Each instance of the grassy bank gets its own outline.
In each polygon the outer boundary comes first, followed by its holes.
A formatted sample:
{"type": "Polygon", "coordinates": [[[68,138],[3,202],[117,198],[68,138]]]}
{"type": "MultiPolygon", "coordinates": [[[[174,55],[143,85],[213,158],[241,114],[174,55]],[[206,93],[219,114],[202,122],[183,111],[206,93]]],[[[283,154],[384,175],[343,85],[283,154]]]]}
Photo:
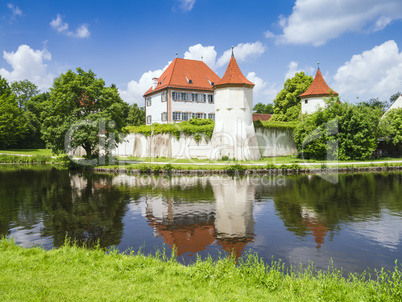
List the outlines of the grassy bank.
{"type": "Polygon", "coordinates": [[[278,263],[264,264],[255,254],[239,260],[237,265],[231,259],[223,259],[216,262],[209,260],[199,261],[189,266],[183,266],[174,259],[168,259],[161,254],[154,256],[146,256],[129,251],[125,254],[120,254],[115,250],[106,252],[100,249],[89,250],[75,246],[68,246],[48,251],[38,248],[25,249],[6,239],[1,239],[0,244],[0,300],[5,301],[15,300],[22,301],[111,301],[250,301],[400,301],[402,297],[402,271],[397,266],[393,272],[388,273],[381,271],[376,273],[376,282],[367,274],[349,276],[344,278],[339,270],[333,269],[328,272],[315,272],[312,267],[284,272],[284,266],[278,263]]]}

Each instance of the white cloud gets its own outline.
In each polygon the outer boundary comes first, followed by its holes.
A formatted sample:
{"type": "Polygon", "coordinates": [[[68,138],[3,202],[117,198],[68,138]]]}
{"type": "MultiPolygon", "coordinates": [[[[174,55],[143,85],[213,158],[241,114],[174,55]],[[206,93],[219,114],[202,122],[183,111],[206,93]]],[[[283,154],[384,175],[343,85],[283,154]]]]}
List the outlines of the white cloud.
{"type": "Polygon", "coordinates": [[[277,42],[289,44],[311,44],[315,46],[321,45],[347,32],[357,32],[366,29],[370,31],[380,30],[384,28],[394,20],[402,18],[402,1],[398,0],[356,0],[352,1],[348,0],[296,0],[292,13],[288,18],[281,16],[279,18],[279,24],[283,29],[283,34],[278,37],[277,42]]]}
{"type": "Polygon", "coordinates": [[[339,92],[341,99],[345,100],[354,101],[358,96],[360,101],[363,101],[378,97],[383,101],[388,101],[391,95],[401,90],[402,76],[402,54],[399,50],[395,41],[391,40],[382,44],[360,54],[354,55],[351,59],[338,69],[334,79],[333,87],[335,91],[339,92]]]}
{"type": "Polygon", "coordinates": [[[61,33],[71,37],[82,38],[87,38],[90,36],[90,32],[88,28],[88,25],[84,24],[79,26],[75,31],[69,31],[69,24],[67,23],[63,23],[62,18],[59,13],[58,15],[57,13],[57,17],[50,22],[51,27],[57,31],[59,33],[61,33]]]}
{"type": "Polygon", "coordinates": [[[12,19],[15,19],[16,16],[21,16],[22,14],[22,10],[12,4],[8,3],[7,6],[12,12],[13,16],[12,15],[12,19]]]}
{"type": "Polygon", "coordinates": [[[185,52],[184,57],[186,59],[201,60],[201,57],[203,57],[203,61],[212,69],[216,68],[215,67],[217,54],[214,48],[214,46],[205,46],[205,47],[200,44],[195,44],[197,45],[190,46],[188,51],[185,52]]]}
{"type": "Polygon", "coordinates": [[[253,91],[254,95],[254,103],[262,102],[263,103],[273,103],[273,101],[280,90],[275,84],[270,84],[262,79],[263,78],[258,77],[255,72],[249,72],[247,75],[247,79],[255,84],[253,91]]]}
{"type": "Polygon", "coordinates": [[[144,106],[144,100],[143,96],[148,89],[152,86],[152,79],[155,77],[159,78],[166,69],[170,64],[170,62],[162,69],[151,71],[145,72],[138,81],[132,80],[127,84],[127,89],[125,90],[120,89],[119,92],[122,99],[126,102],[130,104],[136,103],[140,106],[144,106]]]}
{"type": "Polygon", "coordinates": [[[266,31],[265,33],[264,31],[264,36],[269,39],[270,38],[275,38],[275,34],[270,31],[266,31]]]}
{"type": "Polygon", "coordinates": [[[303,69],[299,68],[298,63],[294,61],[291,61],[288,66],[288,69],[285,75],[285,80],[294,77],[296,73],[303,71],[308,75],[313,75],[314,71],[314,68],[310,66],[306,66],[303,69]]]}
{"type": "Polygon", "coordinates": [[[0,70],[0,75],[7,79],[10,82],[27,79],[34,83],[42,90],[46,90],[53,84],[54,75],[47,71],[47,65],[43,62],[51,60],[51,54],[46,49],[40,50],[34,50],[27,45],[20,45],[16,52],[3,52],[3,57],[12,68],[12,72],[2,68],[0,70]]]}
{"type": "MultiPolygon", "coordinates": [[[[241,43],[234,47],[234,53],[236,60],[240,62],[244,62],[248,60],[249,58],[253,58],[258,56],[265,52],[265,48],[261,42],[258,41],[254,43],[241,43]]],[[[218,68],[227,65],[231,57],[232,49],[225,51],[221,57],[217,60],[216,67],[218,68]]]]}
{"type": "Polygon", "coordinates": [[[180,4],[179,2],[179,8],[183,11],[185,12],[190,11],[192,10],[196,1],[197,0],[179,0],[180,4]]]}

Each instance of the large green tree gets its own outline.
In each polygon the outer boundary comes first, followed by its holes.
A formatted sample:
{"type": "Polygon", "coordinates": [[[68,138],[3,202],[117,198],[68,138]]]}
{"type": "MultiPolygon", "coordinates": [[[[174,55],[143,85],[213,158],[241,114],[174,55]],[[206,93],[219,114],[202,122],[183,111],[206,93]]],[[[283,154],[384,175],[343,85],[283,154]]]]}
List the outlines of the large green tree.
{"type": "Polygon", "coordinates": [[[0,76],[0,148],[3,149],[13,145],[24,137],[27,131],[25,120],[20,110],[19,110],[17,101],[15,95],[12,93],[7,81],[0,76]]]}
{"type": "Polygon", "coordinates": [[[127,124],[130,125],[134,126],[145,125],[145,111],[144,107],[137,107],[139,106],[135,103],[129,107],[129,110],[127,120],[127,124]]]}
{"type": "Polygon", "coordinates": [[[346,103],[339,103],[337,99],[332,98],[325,109],[320,109],[316,112],[306,117],[296,128],[294,132],[294,137],[298,151],[306,158],[350,160],[363,160],[371,157],[378,144],[378,139],[380,135],[380,128],[379,124],[382,113],[381,107],[359,106],[353,105],[346,103]]]}
{"type": "Polygon", "coordinates": [[[260,102],[256,104],[253,109],[253,112],[257,113],[266,114],[273,114],[274,112],[274,108],[272,104],[268,104],[264,105],[264,104],[260,102]]]}
{"type": "Polygon", "coordinates": [[[294,77],[285,81],[283,89],[278,93],[274,101],[274,115],[272,119],[282,121],[293,121],[298,119],[300,115],[301,111],[301,106],[300,95],[307,90],[313,81],[313,77],[305,75],[304,71],[303,72],[296,73],[294,77]]]}
{"type": "Polygon", "coordinates": [[[37,86],[33,83],[28,80],[24,80],[22,81],[16,81],[12,83],[10,87],[12,92],[16,95],[18,103],[20,108],[23,108],[26,101],[38,94],[40,92],[37,86]]]}
{"type": "Polygon", "coordinates": [[[58,154],[71,151],[73,148],[82,147],[86,152],[86,158],[95,158],[101,154],[108,155],[112,149],[122,140],[122,129],[126,124],[124,117],[124,106],[122,101],[115,86],[110,87],[106,87],[104,81],[96,76],[91,70],[87,72],[78,67],[75,72],[70,70],[55,79],[53,86],[50,90],[50,98],[46,105],[42,114],[43,124],[43,138],[54,153],[58,154]]]}

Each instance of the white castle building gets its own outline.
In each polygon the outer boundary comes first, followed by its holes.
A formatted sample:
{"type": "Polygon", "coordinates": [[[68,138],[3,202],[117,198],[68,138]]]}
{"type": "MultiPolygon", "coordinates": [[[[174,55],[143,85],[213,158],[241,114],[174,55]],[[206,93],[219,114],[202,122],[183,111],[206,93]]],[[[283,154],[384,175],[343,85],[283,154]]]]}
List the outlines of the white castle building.
{"type": "Polygon", "coordinates": [[[153,86],[144,94],[146,115],[146,124],[149,125],[156,122],[160,124],[187,121],[193,118],[203,118],[215,119],[214,94],[213,86],[220,80],[219,76],[208,67],[204,62],[200,61],[176,58],[168,67],[159,78],[154,78],[153,86]]]}
{"type": "Polygon", "coordinates": [[[323,77],[319,67],[318,68],[315,77],[309,88],[305,92],[300,95],[301,101],[301,110],[302,114],[311,114],[318,110],[318,108],[325,108],[326,104],[325,99],[332,96],[337,97],[338,93],[334,91],[328,86],[323,77]]]}

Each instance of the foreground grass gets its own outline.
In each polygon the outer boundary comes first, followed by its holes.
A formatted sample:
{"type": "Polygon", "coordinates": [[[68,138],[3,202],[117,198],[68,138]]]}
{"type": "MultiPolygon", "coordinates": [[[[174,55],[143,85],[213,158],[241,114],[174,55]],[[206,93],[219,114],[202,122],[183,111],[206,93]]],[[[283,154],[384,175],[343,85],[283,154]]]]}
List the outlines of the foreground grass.
{"type": "Polygon", "coordinates": [[[37,301],[41,300],[52,301],[224,301],[400,301],[402,297],[401,285],[402,271],[397,266],[393,272],[377,272],[376,281],[372,280],[369,275],[354,275],[344,278],[340,271],[316,272],[311,267],[285,273],[283,264],[273,262],[269,266],[260,261],[256,255],[251,255],[236,262],[230,259],[222,259],[216,262],[209,259],[203,261],[199,260],[194,265],[184,266],[172,259],[167,259],[162,253],[155,256],[145,256],[131,251],[125,254],[120,254],[115,250],[106,252],[98,248],[92,250],[66,245],[60,248],[47,251],[37,247],[26,249],[18,246],[10,239],[1,239],[0,244],[0,297],[1,301],[37,301]]]}

